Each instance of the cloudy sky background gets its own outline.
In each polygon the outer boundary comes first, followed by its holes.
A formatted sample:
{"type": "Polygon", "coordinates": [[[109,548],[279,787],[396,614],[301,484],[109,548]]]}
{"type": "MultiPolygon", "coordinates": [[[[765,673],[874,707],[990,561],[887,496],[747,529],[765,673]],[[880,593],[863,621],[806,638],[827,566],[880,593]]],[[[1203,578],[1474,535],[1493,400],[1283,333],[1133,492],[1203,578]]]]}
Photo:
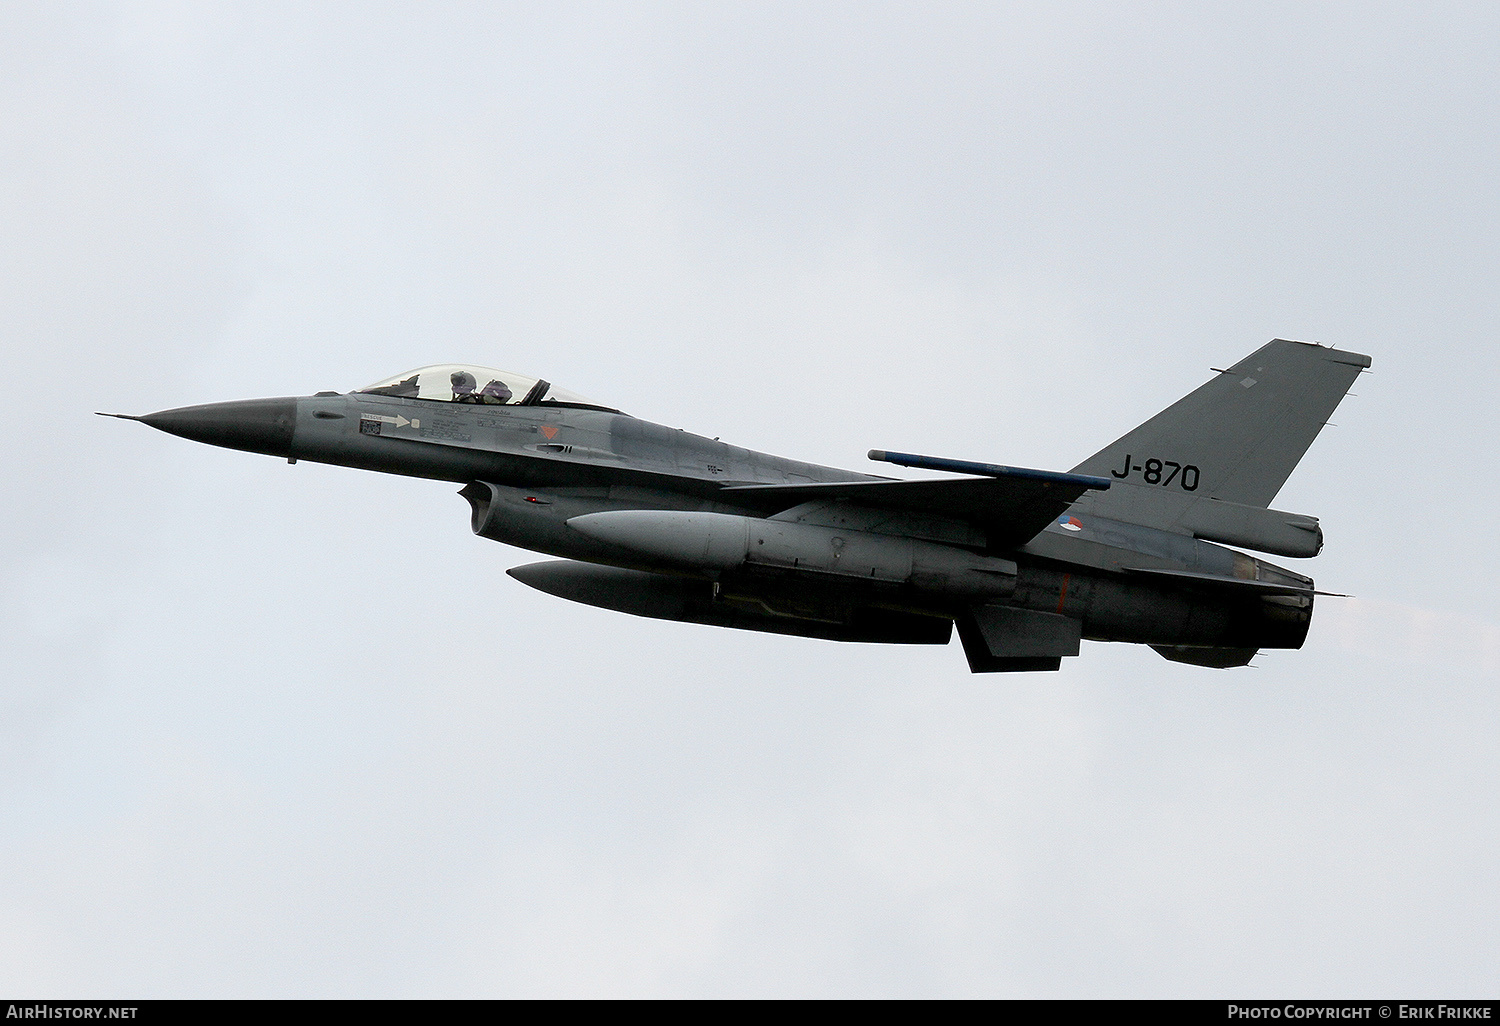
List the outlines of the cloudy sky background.
{"type": "Polygon", "coordinates": [[[8,389],[0,529],[0,990],[16,996],[964,995],[968,996],[1494,996],[1500,983],[1500,614],[1496,432],[1500,14],[1494,4],[716,4],[20,3],[0,7],[0,352],[8,389]],[[469,361],[532,373],[647,418],[763,450],[861,470],[871,446],[1063,470],[1274,336],[1323,341],[1375,357],[1276,504],[1323,517],[1329,546],[1301,568],[1354,600],[1321,599],[1307,646],[1231,672],[1170,665],[1146,648],[1089,644],[1057,674],[971,677],[959,650],[850,646],[642,620],[548,598],[503,575],[534,556],[472,537],[454,487],[218,450],[91,414],[355,387],[426,362],[469,361]]]}

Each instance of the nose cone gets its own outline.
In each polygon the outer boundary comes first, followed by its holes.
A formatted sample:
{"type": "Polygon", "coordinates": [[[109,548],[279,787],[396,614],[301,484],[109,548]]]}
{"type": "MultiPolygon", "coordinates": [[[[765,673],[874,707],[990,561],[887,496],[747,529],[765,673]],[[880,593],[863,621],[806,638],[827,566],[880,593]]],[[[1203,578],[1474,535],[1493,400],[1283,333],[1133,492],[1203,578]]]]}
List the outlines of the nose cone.
{"type": "Polygon", "coordinates": [[[281,457],[291,457],[297,405],[296,398],[275,398],[215,403],[168,410],[139,417],[142,422],[165,432],[200,442],[281,457]]]}

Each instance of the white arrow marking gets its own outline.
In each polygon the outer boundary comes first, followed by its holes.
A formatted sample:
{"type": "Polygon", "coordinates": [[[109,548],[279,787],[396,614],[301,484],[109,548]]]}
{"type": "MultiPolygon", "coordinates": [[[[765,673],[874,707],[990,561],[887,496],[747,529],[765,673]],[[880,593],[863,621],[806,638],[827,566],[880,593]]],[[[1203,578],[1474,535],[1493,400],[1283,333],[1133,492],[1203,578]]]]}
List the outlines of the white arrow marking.
{"type": "Polygon", "coordinates": [[[404,427],[409,425],[415,428],[420,428],[420,420],[416,419],[409,420],[399,415],[395,416],[391,416],[372,414],[362,414],[361,420],[374,420],[400,427],[404,427]]]}

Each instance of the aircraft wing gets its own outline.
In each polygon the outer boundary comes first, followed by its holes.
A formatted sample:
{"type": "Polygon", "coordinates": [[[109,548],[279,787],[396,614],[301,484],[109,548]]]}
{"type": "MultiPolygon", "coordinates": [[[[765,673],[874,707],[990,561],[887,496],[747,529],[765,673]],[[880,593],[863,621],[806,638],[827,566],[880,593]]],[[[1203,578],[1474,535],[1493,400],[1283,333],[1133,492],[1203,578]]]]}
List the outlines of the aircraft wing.
{"type": "Polygon", "coordinates": [[[1025,543],[1060,516],[1086,490],[1109,487],[1109,480],[1090,476],[1013,468],[989,467],[987,477],[928,480],[872,480],[853,482],[726,486],[722,491],[729,500],[777,512],[809,501],[841,501],[869,507],[968,521],[983,529],[996,546],[1014,547],[1025,543]]]}

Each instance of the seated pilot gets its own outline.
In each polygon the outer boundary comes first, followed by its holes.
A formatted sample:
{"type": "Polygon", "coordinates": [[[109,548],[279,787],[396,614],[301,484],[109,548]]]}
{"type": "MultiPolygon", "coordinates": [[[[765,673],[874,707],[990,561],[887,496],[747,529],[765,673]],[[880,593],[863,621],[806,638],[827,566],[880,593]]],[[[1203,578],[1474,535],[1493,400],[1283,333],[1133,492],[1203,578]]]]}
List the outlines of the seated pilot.
{"type": "Polygon", "coordinates": [[[479,392],[477,401],[488,404],[506,404],[512,399],[513,394],[507,385],[501,380],[492,380],[479,392]]]}
{"type": "Polygon", "coordinates": [[[453,394],[453,401],[463,403],[477,403],[482,401],[475,393],[477,382],[472,373],[460,370],[452,373],[450,378],[453,394]]]}

